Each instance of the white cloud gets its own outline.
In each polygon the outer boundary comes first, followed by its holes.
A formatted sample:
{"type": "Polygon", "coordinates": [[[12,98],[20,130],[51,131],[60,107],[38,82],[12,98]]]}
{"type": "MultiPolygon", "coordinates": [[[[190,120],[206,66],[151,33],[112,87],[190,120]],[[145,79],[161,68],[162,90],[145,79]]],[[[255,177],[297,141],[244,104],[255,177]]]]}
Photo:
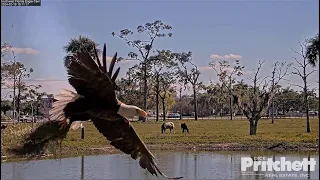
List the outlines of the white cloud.
{"type": "Polygon", "coordinates": [[[31,48],[24,48],[12,47],[8,49],[12,50],[14,53],[19,54],[30,54],[32,55],[39,54],[39,51],[35,49],[31,48]]]}
{"type": "Polygon", "coordinates": [[[67,80],[49,79],[35,79],[35,81],[28,81],[28,84],[41,85],[40,92],[45,92],[51,94],[56,94],[60,92],[62,88],[63,89],[67,89],[70,90],[75,91],[73,87],[71,86],[67,80]]]}
{"type": "Polygon", "coordinates": [[[212,54],[211,53],[210,58],[215,59],[229,59],[238,60],[242,58],[242,56],[240,55],[232,54],[220,55],[216,54],[212,54]]]}

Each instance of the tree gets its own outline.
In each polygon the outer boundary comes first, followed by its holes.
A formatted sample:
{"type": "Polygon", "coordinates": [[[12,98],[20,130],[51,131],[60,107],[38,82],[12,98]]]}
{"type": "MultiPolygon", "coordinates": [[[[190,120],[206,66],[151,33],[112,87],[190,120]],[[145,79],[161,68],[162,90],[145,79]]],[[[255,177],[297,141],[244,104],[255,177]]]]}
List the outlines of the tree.
{"type": "Polygon", "coordinates": [[[319,39],[319,32],[316,36],[308,40],[307,39],[308,46],[307,44],[305,56],[307,57],[308,61],[309,64],[313,67],[315,67],[317,62],[319,59],[319,47],[320,49],[319,44],[320,44],[319,39]]]}
{"type": "MultiPolygon", "coordinates": [[[[84,49],[89,52],[89,53],[92,57],[92,58],[96,59],[96,53],[99,54],[100,54],[101,50],[97,48],[98,46],[98,44],[93,40],[88,37],[80,35],[76,38],[71,38],[71,40],[63,48],[66,53],[70,55],[70,54],[75,53],[81,49],[84,49]],[[95,53],[95,49],[96,47],[96,51],[95,53]]],[[[69,65],[69,59],[67,54],[64,59],[65,67],[68,63],[69,65]]]]}
{"type": "Polygon", "coordinates": [[[166,106],[166,99],[168,96],[169,92],[173,93],[174,91],[172,87],[171,87],[175,82],[175,78],[171,78],[174,76],[174,72],[163,72],[159,78],[160,79],[159,83],[160,89],[160,93],[158,94],[161,99],[162,103],[163,117],[163,121],[167,120],[166,119],[166,113],[167,115],[166,106]]]}
{"type": "Polygon", "coordinates": [[[130,40],[129,37],[133,35],[133,31],[126,29],[121,30],[119,34],[112,32],[112,36],[117,36],[125,41],[128,45],[137,49],[141,57],[136,53],[134,52],[129,52],[128,56],[132,59],[139,60],[142,66],[143,82],[143,108],[146,112],[147,108],[147,102],[148,86],[148,82],[147,84],[148,78],[147,67],[149,63],[149,56],[152,51],[154,44],[156,38],[164,37],[168,36],[169,37],[173,36],[171,32],[167,33],[164,33],[165,30],[171,31],[172,27],[169,25],[165,24],[161,21],[158,20],[152,23],[147,23],[144,25],[139,25],[137,28],[137,33],[142,34],[146,34],[148,38],[148,40],[130,40]]]}
{"type": "MultiPolygon", "coordinates": [[[[21,95],[21,91],[24,91],[26,87],[25,79],[28,78],[33,71],[33,70],[31,67],[28,72],[27,70],[21,62],[17,62],[13,61],[15,62],[9,62],[2,66],[2,72],[5,77],[5,79],[9,80],[14,79],[13,84],[11,84],[8,80],[8,82],[5,86],[9,89],[13,89],[13,109],[18,111],[18,114],[19,115],[20,106],[21,95]],[[15,94],[16,89],[16,87],[18,91],[18,95],[15,94]]],[[[18,121],[19,120],[19,116],[18,117],[18,121]]]]}
{"type": "Polygon", "coordinates": [[[210,98],[210,101],[216,102],[215,110],[215,114],[219,112],[221,118],[224,113],[224,104],[227,104],[227,101],[228,97],[226,96],[228,93],[226,88],[223,88],[226,86],[225,82],[217,83],[216,84],[211,81],[210,80],[210,84],[206,89],[209,96],[207,97],[210,98]]]}
{"type": "Polygon", "coordinates": [[[5,81],[9,79],[7,79],[8,77],[6,73],[8,71],[6,70],[8,67],[8,63],[10,63],[6,61],[6,58],[5,58],[8,53],[9,50],[11,50],[11,46],[7,43],[3,43],[1,46],[1,88],[5,88],[6,83],[5,81]]]}
{"type": "Polygon", "coordinates": [[[289,111],[300,111],[304,110],[300,107],[303,107],[303,97],[299,92],[295,91],[289,87],[285,87],[287,88],[280,88],[278,92],[275,93],[274,100],[273,99],[276,109],[277,110],[281,110],[283,114],[284,114],[289,111]]]}
{"type": "MultiPolygon", "coordinates": [[[[178,80],[179,90],[179,112],[180,116],[179,120],[182,120],[182,115],[183,111],[182,104],[182,94],[183,86],[183,82],[179,81],[178,80]]],[[[184,91],[186,88],[186,86],[184,86],[184,91]]]]}
{"type": "Polygon", "coordinates": [[[6,113],[6,112],[12,109],[12,105],[10,101],[8,100],[1,100],[1,110],[5,115],[6,113]]]}
{"type": "MultiPolygon", "coordinates": [[[[249,85],[245,83],[244,84],[244,80],[242,78],[240,82],[239,80],[236,84],[233,85],[233,93],[238,94],[246,95],[246,93],[245,92],[249,90],[249,85]]],[[[237,111],[238,113],[240,112],[242,116],[243,114],[242,110],[239,107],[235,106],[237,107],[237,111]]],[[[240,97],[247,100],[249,100],[249,97],[240,97]]]]}
{"type": "Polygon", "coordinates": [[[242,71],[244,67],[240,65],[239,60],[236,60],[234,65],[232,68],[230,63],[231,62],[229,62],[225,60],[218,61],[220,62],[213,61],[210,63],[209,64],[216,73],[219,78],[219,80],[221,83],[227,85],[222,87],[226,87],[229,95],[229,106],[230,120],[234,119],[233,118],[233,110],[232,95],[233,93],[232,86],[235,82],[236,78],[235,76],[240,76],[243,74],[242,71]]]}
{"type": "Polygon", "coordinates": [[[194,107],[192,106],[191,101],[193,98],[191,96],[187,95],[182,95],[181,98],[181,100],[177,101],[180,103],[176,103],[172,108],[173,111],[178,111],[182,109],[183,109],[183,111],[179,113],[187,116],[190,116],[192,114],[193,110],[194,107]]]}
{"type": "Polygon", "coordinates": [[[298,60],[295,56],[294,58],[298,67],[294,67],[295,71],[293,72],[292,73],[299,76],[303,81],[304,85],[303,86],[299,85],[294,85],[303,89],[304,93],[304,107],[305,107],[307,130],[306,128],[307,133],[310,133],[311,131],[310,123],[309,118],[309,107],[308,92],[307,77],[317,70],[313,69],[309,72],[307,72],[307,68],[312,62],[313,61],[310,62],[307,55],[306,50],[308,46],[307,45],[307,41],[304,43],[299,42],[300,46],[300,52],[296,51],[297,50],[292,49],[293,52],[299,56],[300,56],[300,60],[298,60]]]}
{"type": "Polygon", "coordinates": [[[186,86],[190,83],[192,87],[193,91],[194,110],[195,114],[195,120],[197,120],[198,119],[197,94],[198,87],[202,85],[202,82],[198,82],[199,75],[201,74],[197,67],[194,63],[191,62],[192,52],[189,51],[188,53],[177,53],[175,54],[178,62],[179,62],[180,66],[176,66],[178,67],[178,73],[181,79],[184,83],[186,86]],[[189,71],[186,64],[191,64],[189,65],[193,66],[189,71]]]}
{"type": "MultiPolygon", "coordinates": [[[[167,50],[158,51],[160,50],[157,51],[158,54],[150,57],[150,61],[153,67],[153,79],[155,82],[154,89],[155,93],[156,105],[155,103],[156,109],[156,121],[158,121],[159,117],[159,98],[161,90],[160,83],[161,79],[162,76],[166,76],[168,71],[171,72],[176,65],[176,64],[174,61],[174,55],[171,51],[167,50]]],[[[165,86],[167,82],[162,82],[162,85],[165,86]]],[[[165,99],[166,95],[164,95],[164,97],[163,101],[165,99]]],[[[172,75],[170,72],[170,75],[174,76],[173,72],[172,75]]],[[[166,94],[166,93],[167,92],[163,93],[166,94]]]]}
{"type": "MultiPolygon", "coordinates": [[[[277,73],[278,75],[282,75],[282,72],[281,72],[284,68],[287,72],[288,68],[292,65],[291,64],[287,64],[286,62],[279,63],[281,62],[277,62],[273,65],[273,69],[271,79],[272,87],[278,86],[278,83],[276,81],[281,77],[276,77],[277,73]]],[[[271,113],[272,117],[272,122],[270,123],[274,124],[274,114],[275,110],[274,103],[274,96],[273,96],[271,101],[272,111],[271,113]]],[[[278,88],[273,88],[275,89],[279,89],[280,85],[278,88]]],[[[283,77],[282,78],[283,80],[283,77]]]]}
{"type": "Polygon", "coordinates": [[[243,91],[239,94],[234,94],[234,103],[242,110],[244,115],[246,116],[249,121],[250,125],[250,135],[256,135],[257,128],[258,122],[265,113],[268,108],[273,97],[278,87],[279,82],[286,76],[289,66],[286,66],[284,70],[279,70],[284,67],[275,65],[278,70],[276,72],[278,73],[274,76],[278,78],[274,82],[270,87],[268,84],[267,77],[263,78],[259,77],[259,73],[261,69],[264,62],[259,62],[258,67],[252,79],[250,79],[253,83],[253,85],[249,87],[247,91],[243,91]],[[261,87],[262,82],[265,84],[261,87]]]}
{"type": "Polygon", "coordinates": [[[16,117],[16,75],[17,68],[19,68],[19,67],[16,63],[16,58],[14,50],[12,49],[10,45],[6,44],[1,47],[1,60],[3,60],[1,66],[1,88],[6,87],[7,89],[11,89],[7,86],[10,86],[9,80],[10,82],[13,78],[13,101],[12,99],[13,105],[13,111],[14,109],[13,116],[13,124],[16,117]],[[4,59],[5,54],[10,50],[13,56],[13,61],[5,62],[4,59]]]}
{"type": "Polygon", "coordinates": [[[138,80],[139,78],[139,71],[135,66],[131,68],[130,67],[126,74],[126,77],[121,79],[117,81],[117,84],[119,84],[120,89],[117,93],[117,98],[118,96],[119,100],[124,102],[127,104],[142,104],[143,102],[142,95],[140,87],[142,87],[139,85],[141,85],[138,80]]]}

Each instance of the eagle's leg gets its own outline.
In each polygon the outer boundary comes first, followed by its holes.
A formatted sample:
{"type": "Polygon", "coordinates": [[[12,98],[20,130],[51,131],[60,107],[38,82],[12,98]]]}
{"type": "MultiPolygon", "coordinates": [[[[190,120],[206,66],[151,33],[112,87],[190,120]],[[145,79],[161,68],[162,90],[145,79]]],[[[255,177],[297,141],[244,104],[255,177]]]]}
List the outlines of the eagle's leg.
{"type": "Polygon", "coordinates": [[[67,126],[67,118],[65,118],[59,123],[61,127],[60,128],[59,130],[62,130],[66,128],[67,126]]]}

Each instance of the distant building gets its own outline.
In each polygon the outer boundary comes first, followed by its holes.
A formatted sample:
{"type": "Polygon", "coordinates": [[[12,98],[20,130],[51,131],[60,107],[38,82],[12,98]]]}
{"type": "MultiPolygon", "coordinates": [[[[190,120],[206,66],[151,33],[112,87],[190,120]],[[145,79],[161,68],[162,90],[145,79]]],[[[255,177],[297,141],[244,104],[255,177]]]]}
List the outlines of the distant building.
{"type": "MultiPolygon", "coordinates": [[[[14,111],[13,110],[10,110],[6,111],[5,115],[6,115],[11,118],[13,118],[14,111]]],[[[15,116],[17,117],[18,116],[18,112],[16,110],[15,112],[15,116]]]]}
{"type": "Polygon", "coordinates": [[[44,117],[48,118],[49,116],[49,110],[52,109],[52,105],[54,101],[55,101],[53,97],[49,97],[45,98],[42,98],[40,102],[39,113],[44,115],[44,117]]]}
{"type": "MultiPolygon", "coordinates": [[[[272,107],[269,107],[267,112],[266,115],[266,116],[271,117],[272,115],[272,107]]],[[[274,115],[277,116],[278,115],[278,111],[277,108],[274,108],[274,115]]]]}

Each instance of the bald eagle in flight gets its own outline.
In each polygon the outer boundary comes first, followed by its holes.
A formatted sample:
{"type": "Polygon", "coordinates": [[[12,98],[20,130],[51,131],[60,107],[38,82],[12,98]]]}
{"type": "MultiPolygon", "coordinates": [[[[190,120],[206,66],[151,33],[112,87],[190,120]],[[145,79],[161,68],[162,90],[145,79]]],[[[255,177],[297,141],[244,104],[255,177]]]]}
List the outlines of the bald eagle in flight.
{"type": "Polygon", "coordinates": [[[130,155],[134,159],[140,158],[139,163],[142,168],[147,170],[153,175],[161,175],[169,179],[179,179],[183,177],[169,178],[160,171],[155,162],[155,158],[145,145],[127,119],[134,116],[141,116],[146,117],[148,113],[136,106],[131,105],[127,105],[117,99],[115,91],[118,88],[115,82],[120,69],[119,67],[112,77],[113,68],[117,58],[117,52],[110,63],[109,72],[107,71],[106,60],[106,46],[104,43],[102,63],[102,66],[97,54],[95,53],[96,62],[87,51],[81,50],[69,57],[69,62],[66,66],[67,70],[69,83],[73,86],[76,91],[63,90],[59,95],[54,98],[58,100],[53,104],[53,108],[50,112],[50,119],[58,120],[61,124],[61,128],[67,129],[71,128],[76,129],[82,121],[87,121],[91,119],[96,128],[109,140],[111,145],[125,153],[130,155]]]}

